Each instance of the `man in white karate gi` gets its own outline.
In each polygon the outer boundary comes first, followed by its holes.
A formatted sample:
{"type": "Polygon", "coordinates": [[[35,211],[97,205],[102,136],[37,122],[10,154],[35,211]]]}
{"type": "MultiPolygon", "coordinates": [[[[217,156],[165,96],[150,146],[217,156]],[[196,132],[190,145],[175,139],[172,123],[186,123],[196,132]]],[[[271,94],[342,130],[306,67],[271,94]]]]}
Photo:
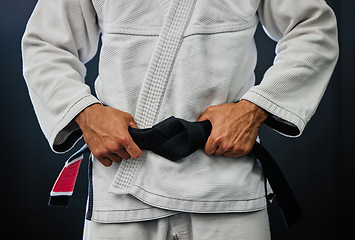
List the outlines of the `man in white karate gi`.
{"type": "Polygon", "coordinates": [[[257,137],[259,126],[266,120],[267,125],[287,136],[299,136],[314,113],[327,86],[338,57],[337,31],[334,13],[323,0],[150,0],[39,0],[27,26],[23,39],[24,74],[32,101],[42,129],[54,152],[67,152],[82,135],[94,156],[90,165],[90,185],[84,234],[84,239],[246,239],[253,240],[270,239],[264,177],[262,167],[250,151],[257,137]],[[191,121],[211,120],[212,131],[204,148],[174,163],[149,151],[141,151],[128,133],[128,127],[147,128],[171,116],[191,121]],[[253,37],[259,20],[269,36],[277,42],[275,62],[266,72],[260,84],[255,86],[254,72],[257,54],[253,37]],[[86,71],[85,64],[96,54],[100,35],[103,41],[100,51],[99,75],[95,84],[96,98],[84,81],[86,71]]]}

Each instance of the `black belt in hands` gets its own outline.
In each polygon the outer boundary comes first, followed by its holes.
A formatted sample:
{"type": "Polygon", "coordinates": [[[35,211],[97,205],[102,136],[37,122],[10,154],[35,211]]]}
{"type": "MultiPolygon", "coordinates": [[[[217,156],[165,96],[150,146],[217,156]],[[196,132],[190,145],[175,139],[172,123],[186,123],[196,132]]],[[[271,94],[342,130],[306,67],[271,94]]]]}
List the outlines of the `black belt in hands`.
{"type": "MultiPolygon", "coordinates": [[[[204,147],[212,129],[210,121],[195,122],[191,122],[174,117],[170,117],[148,129],[143,129],[129,128],[129,133],[136,144],[143,150],[150,150],[159,155],[173,161],[180,159],[189,155],[198,149],[204,147]]],[[[256,141],[251,151],[260,162],[264,170],[264,173],[277,197],[278,203],[283,214],[287,227],[291,227],[300,221],[303,216],[302,211],[294,194],[288,183],[277,164],[271,156],[261,144],[256,141]]],[[[91,152],[85,144],[81,149],[71,156],[66,162],[64,167],[54,185],[50,195],[49,206],[67,206],[70,198],[73,192],[76,179],[80,165],[84,153],[91,152]]]]}

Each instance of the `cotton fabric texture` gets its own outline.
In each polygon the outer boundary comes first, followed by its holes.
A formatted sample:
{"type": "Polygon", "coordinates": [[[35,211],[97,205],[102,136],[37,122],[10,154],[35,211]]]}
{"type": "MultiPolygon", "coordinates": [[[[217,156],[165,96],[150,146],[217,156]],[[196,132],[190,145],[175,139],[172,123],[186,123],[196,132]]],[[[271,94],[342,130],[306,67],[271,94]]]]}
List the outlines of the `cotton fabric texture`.
{"type": "Polygon", "coordinates": [[[181,213],[165,218],[143,222],[135,223],[107,224],[98,223],[91,221],[85,221],[83,240],[100,239],[123,240],[129,239],[134,240],[188,240],[192,239],[197,240],[204,240],[208,239],[221,240],[231,239],[246,240],[270,240],[270,234],[267,210],[266,209],[256,212],[246,213],[210,214],[201,214],[181,213]]]}
{"type": "MultiPolygon", "coordinates": [[[[81,136],[81,131],[73,119],[84,109],[93,103],[101,103],[132,114],[139,128],[148,128],[172,115],[195,122],[208,106],[246,99],[265,109],[271,115],[266,123],[280,133],[289,136],[299,136],[314,113],[326,88],[338,56],[337,31],[334,13],[323,0],[241,0],[237,1],[189,0],[139,0],[127,1],[105,0],[39,0],[28,24],[23,39],[24,74],[32,101],[42,129],[54,152],[67,152],[81,136]],[[265,74],[260,85],[255,86],[254,70],[257,58],[256,47],[253,38],[259,20],[269,36],[278,42],[274,64],[265,74]],[[97,98],[93,96],[84,81],[86,70],[85,65],[96,53],[100,36],[103,42],[100,51],[99,75],[95,84],[97,98]]],[[[90,192],[87,219],[104,223],[131,222],[161,218],[183,212],[204,213],[251,212],[266,208],[265,181],[261,166],[255,157],[248,155],[237,159],[205,155],[201,149],[175,163],[146,150],[140,159],[131,159],[107,168],[103,166],[94,158],[90,168],[90,192]]]]}

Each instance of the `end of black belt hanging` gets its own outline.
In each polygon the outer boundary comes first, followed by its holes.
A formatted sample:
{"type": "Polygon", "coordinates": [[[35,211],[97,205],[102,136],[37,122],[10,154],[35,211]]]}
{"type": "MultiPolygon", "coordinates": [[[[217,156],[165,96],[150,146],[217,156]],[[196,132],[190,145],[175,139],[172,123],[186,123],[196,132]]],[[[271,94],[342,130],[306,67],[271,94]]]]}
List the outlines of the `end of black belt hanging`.
{"type": "Polygon", "coordinates": [[[75,153],[66,161],[64,166],[57,179],[52,189],[48,203],[49,206],[53,206],[68,207],[69,200],[73,193],[77,177],[81,162],[84,157],[84,153],[90,152],[86,144],[82,148],[75,153]]]}
{"type": "Polygon", "coordinates": [[[303,218],[303,213],[301,208],[296,198],[290,200],[291,203],[285,206],[287,204],[281,204],[284,206],[281,206],[279,200],[278,202],[280,206],[280,209],[284,219],[285,224],[287,229],[289,229],[293,227],[299,223],[303,218]],[[297,201],[295,202],[292,203],[292,201],[297,201]]]}
{"type": "Polygon", "coordinates": [[[50,206],[63,207],[67,208],[69,203],[70,196],[50,196],[48,203],[48,206],[50,206]]]}
{"type": "Polygon", "coordinates": [[[298,223],[303,219],[303,215],[302,210],[296,197],[286,179],[276,162],[272,157],[266,150],[262,145],[256,142],[252,149],[252,153],[257,157],[261,164],[264,170],[266,176],[276,196],[277,201],[284,219],[286,228],[288,229],[294,226],[298,223]]]}

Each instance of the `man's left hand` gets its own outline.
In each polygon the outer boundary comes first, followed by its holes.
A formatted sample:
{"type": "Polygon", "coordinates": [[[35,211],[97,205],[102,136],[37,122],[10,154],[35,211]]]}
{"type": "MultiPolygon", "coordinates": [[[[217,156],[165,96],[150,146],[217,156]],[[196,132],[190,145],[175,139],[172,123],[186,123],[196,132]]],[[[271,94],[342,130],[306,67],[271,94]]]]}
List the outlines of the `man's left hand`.
{"type": "Polygon", "coordinates": [[[212,130],[205,146],[205,153],[208,155],[222,155],[228,157],[240,157],[249,153],[255,143],[260,125],[264,122],[267,117],[267,112],[256,105],[246,100],[242,100],[237,103],[228,103],[215,106],[210,106],[201,116],[198,121],[210,120],[212,126],[212,130]]]}

